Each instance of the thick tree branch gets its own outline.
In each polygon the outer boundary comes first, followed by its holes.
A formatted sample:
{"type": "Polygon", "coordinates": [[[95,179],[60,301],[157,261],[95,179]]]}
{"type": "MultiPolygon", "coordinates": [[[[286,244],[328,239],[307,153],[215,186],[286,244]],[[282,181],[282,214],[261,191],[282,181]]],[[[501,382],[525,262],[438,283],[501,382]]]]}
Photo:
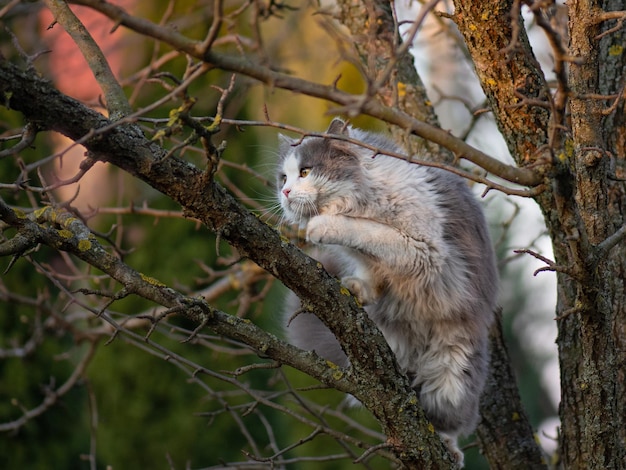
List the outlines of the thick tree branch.
{"type": "MultiPolygon", "coordinates": [[[[378,419],[395,451],[408,468],[449,468],[443,444],[429,426],[406,378],[401,375],[388,345],[373,323],[357,305],[355,299],[343,291],[337,281],[328,275],[319,264],[282,239],[277,232],[244,209],[222,188],[211,180],[208,175],[190,164],[174,157],[163,159],[166,151],[140,134],[134,126],[115,125],[101,115],[57,91],[39,77],[29,76],[6,61],[0,61],[0,96],[10,97],[7,104],[44,128],[57,130],[74,140],[84,139],[83,143],[94,157],[112,163],[149,184],[183,206],[187,215],[197,218],[238,249],[241,255],[249,258],[277,277],[301,297],[305,308],[316,313],[337,336],[351,361],[352,369],[344,372],[359,384],[352,392],[378,419]],[[107,133],[97,133],[99,128],[108,128],[107,133]]],[[[251,326],[242,321],[225,319],[226,324],[234,325],[228,336],[238,339],[251,326]]],[[[173,291],[163,289],[160,294],[167,303],[175,300],[173,291]]]]}
{"type": "MultiPolygon", "coordinates": [[[[159,281],[135,270],[107,251],[85,225],[71,213],[56,210],[49,206],[28,216],[17,214],[0,199],[0,218],[19,229],[18,235],[32,246],[42,243],[56,249],[70,253],[109,275],[123,286],[126,294],[135,294],[168,308],[180,310],[183,314],[202,325],[207,326],[219,334],[238,340],[254,349],[259,353],[303,371],[325,384],[347,392],[354,386],[350,376],[346,374],[337,374],[337,368],[329,366],[327,362],[311,353],[300,350],[282,341],[251,323],[220,311],[212,307],[203,300],[186,296],[166,286],[159,281]]],[[[10,247],[10,240],[0,245],[0,253],[7,251],[4,247],[10,247]]]]}
{"type": "Polygon", "coordinates": [[[540,174],[531,169],[517,168],[506,164],[482,152],[442,129],[417,120],[397,109],[384,106],[374,100],[363,100],[363,96],[352,95],[327,86],[316,84],[253,64],[247,60],[216,53],[209,53],[204,56],[206,61],[224,70],[235,72],[254,78],[266,84],[289,90],[301,92],[308,95],[328,100],[349,107],[356,107],[363,113],[401,127],[408,130],[418,136],[436,143],[453,152],[456,157],[468,160],[495,175],[508,181],[526,186],[537,186],[543,181],[540,174]]]}
{"type": "MultiPolygon", "coordinates": [[[[428,99],[425,87],[415,68],[412,55],[408,53],[418,29],[422,24],[425,17],[437,2],[432,0],[422,8],[419,18],[415,20],[407,37],[401,38],[394,10],[395,6],[392,2],[377,0],[359,2],[345,1],[338,2],[340,9],[339,17],[341,22],[349,28],[352,37],[346,40],[352,41],[361,58],[364,72],[371,75],[365,77],[369,85],[367,93],[375,98],[384,106],[396,108],[419,121],[438,127],[439,123],[433,107],[428,99]]],[[[417,139],[417,142],[407,140],[404,128],[392,127],[391,132],[395,140],[403,143],[414,154],[426,153],[435,161],[450,163],[454,158],[452,154],[433,142],[425,139],[417,139]]]]}
{"type": "MultiPolygon", "coordinates": [[[[365,95],[353,95],[339,90],[335,87],[318,84],[282,73],[273,71],[269,68],[253,63],[247,58],[240,58],[212,51],[205,51],[200,42],[192,40],[168,28],[157,25],[147,20],[127,14],[123,9],[109,3],[92,0],[75,0],[74,3],[88,6],[104,14],[119,23],[137,32],[164,42],[177,49],[223,70],[242,74],[271,86],[294,91],[333,102],[357,113],[363,113],[401,127],[420,137],[436,143],[449,150],[458,158],[466,159],[493,174],[510,182],[526,186],[538,186],[543,180],[542,175],[536,171],[528,168],[517,168],[506,164],[482,152],[437,126],[421,121],[397,109],[383,105],[365,95]]],[[[529,152],[523,156],[529,160],[534,156],[529,152]]]]}
{"type": "Polygon", "coordinates": [[[497,320],[492,327],[491,336],[491,369],[480,404],[481,420],[476,432],[483,453],[489,462],[491,468],[512,470],[547,469],[540,447],[535,442],[533,430],[529,422],[520,398],[514,373],[511,367],[502,332],[502,312],[497,312],[497,320]]]}
{"type": "Polygon", "coordinates": [[[548,108],[534,104],[537,100],[550,107],[551,96],[542,71],[532,52],[519,10],[521,2],[490,0],[478,3],[454,0],[455,10],[454,19],[463,36],[482,87],[487,97],[499,128],[506,141],[512,155],[519,166],[526,166],[539,163],[545,164],[550,162],[552,156],[544,154],[544,150],[549,150],[549,132],[557,123],[551,122],[551,114],[548,108]],[[521,105],[516,112],[510,111],[521,105]]]}

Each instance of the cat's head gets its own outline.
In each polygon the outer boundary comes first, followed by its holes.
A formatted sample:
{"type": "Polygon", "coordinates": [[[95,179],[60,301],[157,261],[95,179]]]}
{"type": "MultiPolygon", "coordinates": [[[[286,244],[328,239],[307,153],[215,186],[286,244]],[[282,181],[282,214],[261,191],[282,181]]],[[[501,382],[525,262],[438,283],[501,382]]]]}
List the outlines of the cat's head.
{"type": "MultiPolygon", "coordinates": [[[[351,209],[356,199],[356,192],[362,181],[362,172],[359,155],[346,142],[332,138],[310,137],[299,140],[295,140],[280,135],[280,156],[278,164],[277,181],[278,196],[286,218],[293,223],[303,224],[313,216],[324,213],[340,213],[351,209]]],[[[350,136],[351,129],[341,119],[334,119],[327,130],[328,134],[350,136]]]]}

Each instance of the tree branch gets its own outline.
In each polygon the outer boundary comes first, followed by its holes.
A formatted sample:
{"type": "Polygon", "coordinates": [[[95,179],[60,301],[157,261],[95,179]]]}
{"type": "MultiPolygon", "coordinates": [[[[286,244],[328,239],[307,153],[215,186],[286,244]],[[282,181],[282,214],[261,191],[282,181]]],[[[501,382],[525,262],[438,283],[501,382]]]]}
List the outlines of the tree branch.
{"type": "Polygon", "coordinates": [[[549,129],[554,126],[551,114],[545,107],[532,105],[533,100],[550,100],[550,92],[540,67],[532,52],[519,10],[521,2],[513,1],[490,0],[477,3],[454,0],[455,10],[454,19],[464,39],[475,66],[475,70],[492,109],[498,126],[507,143],[510,151],[517,164],[521,166],[551,163],[550,155],[546,156],[542,149],[549,150],[549,129]],[[512,112],[510,107],[523,104],[523,111],[512,112]]]}
{"type": "Polygon", "coordinates": [[[540,448],[535,441],[533,431],[520,399],[515,377],[508,358],[508,354],[502,334],[502,312],[498,311],[491,332],[491,363],[490,372],[480,404],[481,421],[476,431],[481,450],[489,462],[491,468],[512,470],[516,469],[523,470],[531,469],[538,470],[547,468],[540,448]]]}
{"type": "MultiPolygon", "coordinates": [[[[358,307],[354,298],[344,293],[337,282],[315,261],[281,238],[279,234],[242,207],[222,188],[196,167],[175,157],[163,159],[166,151],[140,134],[134,126],[116,125],[98,113],[60,93],[39,77],[27,75],[6,61],[0,61],[0,96],[10,96],[10,106],[45,128],[57,130],[74,140],[81,140],[92,156],[115,165],[149,184],[183,206],[187,215],[195,217],[232,244],[243,257],[248,257],[277,277],[303,299],[305,308],[314,312],[337,336],[352,364],[352,369],[341,372],[338,389],[352,393],[377,417],[397,454],[408,468],[449,468],[450,462],[443,444],[435,433],[431,431],[407,378],[400,373],[394,357],[383,337],[366,313],[358,307]],[[348,378],[358,386],[347,388],[348,378]],[[100,128],[108,129],[106,133],[97,133],[100,128]]],[[[147,293],[169,306],[178,300],[176,292],[163,286],[145,284],[138,273],[133,274],[119,264],[119,260],[110,260],[115,263],[107,272],[137,293],[147,293]]],[[[247,322],[218,312],[201,302],[192,305],[206,315],[197,317],[213,326],[217,318],[225,336],[243,341],[259,329],[247,322]]],[[[267,334],[252,346],[265,353],[282,344],[274,337],[267,334]]],[[[319,363],[308,355],[299,357],[305,362],[293,365],[306,371],[307,363],[328,370],[328,365],[319,363]]],[[[56,246],[73,252],[74,247],[53,232],[51,240],[56,246]]],[[[94,251],[86,250],[82,255],[88,263],[99,263],[94,251]]],[[[297,349],[292,347],[282,352],[293,354],[297,349]]],[[[100,249],[100,256],[107,253],[100,249]]]]}
{"type": "MultiPolygon", "coordinates": [[[[70,253],[104,272],[124,286],[125,295],[132,293],[171,309],[175,308],[189,318],[212,329],[217,333],[240,341],[264,355],[303,371],[325,384],[346,392],[350,391],[352,379],[348,374],[337,375],[337,367],[331,367],[322,359],[288,344],[250,323],[222,312],[212,307],[203,300],[193,297],[188,297],[166,286],[159,281],[135,270],[123,262],[119,258],[108,253],[87,227],[71,213],[57,210],[49,206],[26,217],[17,214],[0,199],[0,219],[18,228],[18,235],[30,238],[31,244],[42,243],[56,249],[70,253]]],[[[0,244],[0,249],[11,241],[0,244]]]]}
{"type": "Polygon", "coordinates": [[[51,11],[55,19],[72,38],[81,51],[104,94],[109,114],[114,121],[131,113],[132,110],[122,88],[117,81],[103,53],[90,34],[84,26],[71,10],[65,0],[45,0],[46,5],[51,11]]]}
{"type": "MultiPolygon", "coordinates": [[[[441,128],[416,119],[397,109],[385,106],[364,96],[359,96],[340,91],[336,87],[318,84],[282,73],[274,71],[267,67],[252,63],[249,59],[236,57],[211,51],[205,51],[200,42],[192,40],[168,28],[157,25],[147,20],[129,15],[122,9],[109,3],[90,0],[74,0],[73,3],[91,7],[132,30],[167,43],[173,47],[223,70],[242,74],[268,85],[305,94],[314,97],[323,99],[399,126],[418,136],[447,148],[458,158],[466,159],[493,174],[510,182],[526,186],[536,186],[542,183],[544,177],[538,172],[529,168],[519,168],[508,165],[478,150],[441,128]]],[[[534,156],[529,152],[523,156],[529,160],[534,156]]]]}
{"type": "MultiPolygon", "coordinates": [[[[425,87],[415,68],[413,57],[407,52],[413,44],[415,36],[425,17],[439,0],[432,0],[421,8],[419,17],[413,23],[407,37],[401,38],[393,3],[379,0],[370,0],[361,2],[343,1],[338,2],[340,9],[339,18],[342,24],[348,27],[352,37],[344,40],[352,41],[360,57],[353,60],[363,62],[362,72],[373,75],[364,77],[369,84],[367,95],[374,97],[384,106],[397,108],[417,120],[438,127],[439,123],[433,107],[428,100],[425,87]]],[[[404,129],[392,127],[391,133],[395,140],[403,143],[412,154],[428,154],[433,161],[450,163],[455,157],[435,142],[419,138],[417,142],[408,140],[404,129]]]]}
{"type": "Polygon", "coordinates": [[[24,412],[22,416],[15,420],[8,422],[0,423],[0,432],[15,431],[23,426],[29,421],[44,413],[58,402],[57,401],[70,391],[83,376],[92,358],[96,348],[96,342],[91,342],[88,349],[68,379],[56,390],[46,390],[44,400],[37,406],[24,412]]]}

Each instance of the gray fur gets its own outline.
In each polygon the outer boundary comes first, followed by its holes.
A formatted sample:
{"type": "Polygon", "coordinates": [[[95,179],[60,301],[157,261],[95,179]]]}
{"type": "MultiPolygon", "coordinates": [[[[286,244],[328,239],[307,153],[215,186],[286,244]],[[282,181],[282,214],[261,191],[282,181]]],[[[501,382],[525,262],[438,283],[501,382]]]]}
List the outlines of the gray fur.
{"type": "MultiPolygon", "coordinates": [[[[279,195],[286,219],[306,227],[307,240],[319,246],[317,256],[329,271],[341,277],[343,282],[363,303],[367,312],[379,327],[416,390],[428,418],[448,441],[460,464],[463,456],[455,445],[456,435],[471,433],[478,422],[478,403],[488,369],[488,334],[497,300],[498,280],[493,249],[482,210],[463,179],[445,170],[413,164],[337,139],[307,138],[298,143],[282,137],[278,179],[279,195]],[[301,169],[311,170],[302,178],[301,169]]],[[[328,329],[312,314],[299,314],[291,322],[287,332],[293,344],[312,350],[343,367],[348,365],[347,358],[328,329]]],[[[383,150],[402,152],[397,146],[382,135],[351,128],[335,119],[327,132],[348,136],[383,150]]],[[[296,297],[287,300],[288,317],[298,309],[296,297]]]]}

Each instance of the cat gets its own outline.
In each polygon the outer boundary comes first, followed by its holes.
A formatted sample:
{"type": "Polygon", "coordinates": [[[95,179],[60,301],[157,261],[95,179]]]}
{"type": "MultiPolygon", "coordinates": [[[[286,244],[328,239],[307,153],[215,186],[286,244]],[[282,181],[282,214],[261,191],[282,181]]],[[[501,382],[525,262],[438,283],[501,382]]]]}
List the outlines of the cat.
{"type": "MultiPolygon", "coordinates": [[[[306,240],[317,247],[314,256],[354,294],[381,331],[396,357],[399,365],[409,377],[427,417],[442,436],[459,465],[463,466],[463,455],[456,442],[459,435],[472,433],[478,421],[478,403],[486,378],[489,360],[488,335],[497,304],[498,278],[494,253],[483,212],[463,178],[443,169],[415,164],[374,151],[345,140],[317,137],[293,140],[281,135],[279,148],[278,195],[285,219],[306,229],[306,240]]],[[[290,341],[303,349],[314,350],[321,356],[341,366],[349,366],[349,361],[334,336],[314,314],[301,313],[291,318],[299,308],[297,296],[290,294],[286,300],[287,334],[290,341]]],[[[334,119],[326,132],[360,141],[383,152],[402,153],[402,149],[384,135],[353,128],[340,119],[334,119]]]]}

